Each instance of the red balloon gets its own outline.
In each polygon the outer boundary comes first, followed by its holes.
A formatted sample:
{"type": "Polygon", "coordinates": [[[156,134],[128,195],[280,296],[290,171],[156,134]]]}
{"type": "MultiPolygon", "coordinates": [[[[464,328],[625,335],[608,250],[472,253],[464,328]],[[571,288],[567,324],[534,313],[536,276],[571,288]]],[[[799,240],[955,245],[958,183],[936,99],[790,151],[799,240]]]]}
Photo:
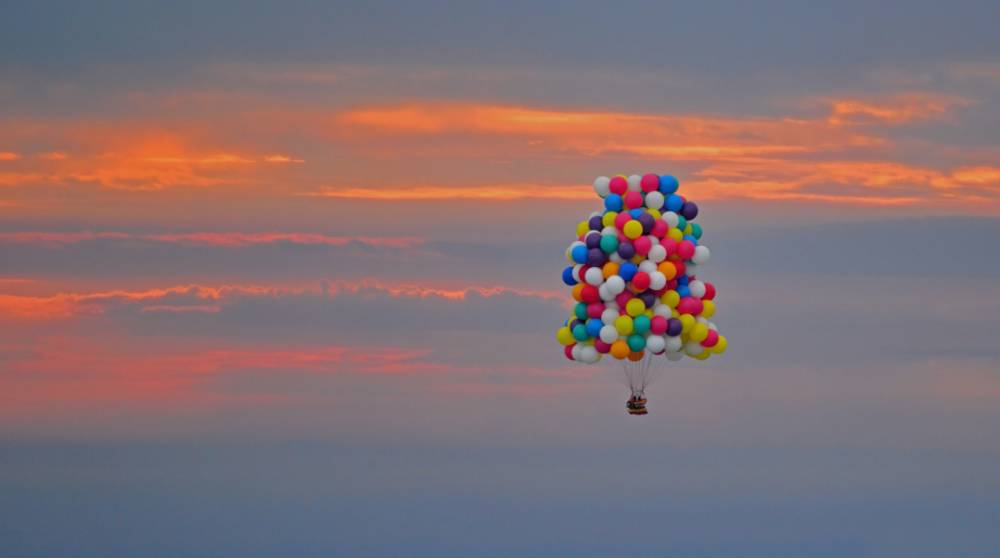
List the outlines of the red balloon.
{"type": "Polygon", "coordinates": [[[596,303],[600,302],[599,292],[598,288],[592,285],[586,284],[581,292],[581,297],[583,301],[587,303],[596,303]]]}
{"type": "Polygon", "coordinates": [[[685,260],[689,260],[694,254],[695,248],[694,244],[687,240],[683,240],[678,244],[677,251],[681,258],[685,260]]]}
{"type": "Polygon", "coordinates": [[[624,202],[626,207],[630,209],[634,209],[642,207],[643,203],[643,199],[642,195],[638,192],[628,192],[624,197],[624,202]]]}
{"type": "Polygon", "coordinates": [[[640,271],[635,274],[631,282],[633,286],[639,291],[643,291],[649,288],[650,282],[650,278],[649,274],[645,272],[640,271]]]}
{"type": "Polygon", "coordinates": [[[704,300],[713,300],[716,294],[716,290],[713,284],[708,282],[704,282],[705,290],[705,294],[703,297],[704,300]]]}
{"type": "Polygon", "coordinates": [[[682,276],[686,274],[686,266],[683,261],[675,261],[674,264],[677,270],[676,276],[678,277],[682,276]]]}
{"type": "Polygon", "coordinates": [[[610,352],[611,345],[605,342],[598,338],[599,339],[595,339],[594,345],[598,353],[606,354],[610,352]]]}
{"type": "Polygon", "coordinates": [[[684,297],[679,302],[677,306],[677,311],[681,314],[688,314],[697,315],[701,313],[703,309],[703,304],[700,299],[693,297],[684,297]]]}
{"type": "Polygon", "coordinates": [[[575,345],[575,343],[564,347],[564,353],[566,357],[570,360],[575,360],[572,355],[572,350],[575,345]]]}

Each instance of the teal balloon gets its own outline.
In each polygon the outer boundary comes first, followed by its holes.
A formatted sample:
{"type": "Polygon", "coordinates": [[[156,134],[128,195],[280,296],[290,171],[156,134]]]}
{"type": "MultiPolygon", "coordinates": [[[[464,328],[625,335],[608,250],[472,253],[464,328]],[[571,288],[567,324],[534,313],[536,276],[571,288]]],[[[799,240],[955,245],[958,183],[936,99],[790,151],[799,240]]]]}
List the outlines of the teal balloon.
{"type": "Polygon", "coordinates": [[[603,252],[607,254],[615,253],[618,249],[619,243],[617,236],[613,235],[602,235],[600,242],[600,247],[603,252]]]}
{"type": "Polygon", "coordinates": [[[576,304],[574,309],[574,313],[577,318],[582,321],[586,321],[588,318],[587,310],[587,306],[584,302],[580,302],[576,304]]]}
{"type": "Polygon", "coordinates": [[[633,319],[633,327],[634,333],[644,335],[649,332],[651,323],[650,319],[644,315],[639,315],[633,319]]]}
{"type": "Polygon", "coordinates": [[[678,226],[677,228],[683,231],[685,228],[687,224],[687,220],[682,215],[678,215],[678,226]]]}
{"type": "Polygon", "coordinates": [[[636,334],[633,334],[628,337],[627,343],[630,349],[634,352],[638,352],[643,350],[646,345],[646,341],[644,336],[636,334]]]}
{"type": "Polygon", "coordinates": [[[586,341],[589,337],[585,324],[577,324],[572,331],[574,338],[578,341],[586,341]]]}
{"type": "Polygon", "coordinates": [[[703,232],[701,227],[699,223],[692,223],[692,235],[697,239],[701,238],[703,232]]]}

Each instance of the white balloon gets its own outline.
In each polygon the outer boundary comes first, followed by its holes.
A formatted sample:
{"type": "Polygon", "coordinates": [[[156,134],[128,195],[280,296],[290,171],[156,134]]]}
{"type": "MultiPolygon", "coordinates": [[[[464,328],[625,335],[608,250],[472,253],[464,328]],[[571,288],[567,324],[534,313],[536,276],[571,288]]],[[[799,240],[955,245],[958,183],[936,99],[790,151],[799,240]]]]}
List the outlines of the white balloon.
{"type": "Polygon", "coordinates": [[[615,295],[619,294],[624,291],[626,287],[624,279],[619,275],[613,275],[607,279],[606,283],[610,291],[615,295]]]}
{"type": "Polygon", "coordinates": [[[663,213],[662,217],[664,221],[666,221],[671,228],[676,228],[679,223],[678,215],[675,212],[669,211],[663,213]]]}
{"type": "Polygon", "coordinates": [[[667,305],[660,302],[654,303],[653,312],[654,315],[664,317],[669,319],[672,315],[671,308],[667,305]]]}
{"type": "Polygon", "coordinates": [[[708,327],[709,329],[714,331],[718,331],[717,327],[713,322],[709,321],[708,323],[708,327]]]}
{"type": "Polygon", "coordinates": [[[707,328],[709,321],[705,318],[701,316],[697,316],[695,319],[697,324],[698,323],[705,324],[707,328]]]}
{"type": "Polygon", "coordinates": [[[691,356],[696,356],[702,353],[705,349],[699,342],[695,341],[689,341],[684,344],[684,352],[691,356]]]}
{"type": "Polygon", "coordinates": [[[614,325],[609,324],[603,326],[600,331],[599,336],[602,341],[606,343],[610,344],[618,340],[619,336],[617,329],[614,325]]]}
{"type": "Polygon", "coordinates": [[[667,256],[666,250],[661,244],[657,243],[652,246],[646,258],[655,263],[659,263],[665,260],[667,256]]]}
{"type": "Polygon", "coordinates": [[[599,286],[604,282],[604,278],[603,273],[601,269],[596,267],[592,267],[587,269],[585,273],[585,282],[591,285],[595,286],[599,286]]]}
{"type": "Polygon", "coordinates": [[[610,181],[610,178],[606,176],[600,176],[593,181],[593,187],[595,191],[601,198],[606,198],[610,193],[609,185],[610,181]]]}
{"type": "Polygon", "coordinates": [[[616,236],[618,232],[616,228],[613,226],[608,226],[606,227],[605,227],[600,231],[602,235],[614,235],[616,236]]]}
{"type": "Polygon", "coordinates": [[[620,307],[616,301],[614,300],[610,300],[605,302],[605,305],[606,309],[612,309],[616,311],[620,312],[620,307]]]}
{"type": "Polygon", "coordinates": [[[681,350],[683,346],[683,342],[680,336],[667,336],[665,340],[666,344],[666,350],[669,352],[673,352],[675,353],[681,350]]]}
{"type": "Polygon", "coordinates": [[[644,201],[646,207],[654,209],[659,210],[663,207],[665,200],[663,194],[657,191],[653,191],[646,194],[644,201]]]}
{"type": "Polygon", "coordinates": [[[573,266],[571,274],[575,281],[580,282],[584,280],[580,276],[580,271],[584,266],[581,264],[577,264],[573,266]]]}
{"type": "Polygon", "coordinates": [[[638,270],[647,273],[651,273],[657,269],[657,267],[655,263],[648,260],[644,260],[638,265],[638,270]]]}
{"type": "Polygon", "coordinates": [[[650,278],[650,283],[649,288],[652,290],[659,290],[665,287],[667,282],[666,276],[662,273],[658,271],[654,271],[649,274],[650,278]]]}
{"type": "Polygon", "coordinates": [[[684,358],[683,357],[683,353],[679,352],[667,352],[665,356],[668,360],[673,361],[679,361],[684,358]]]}
{"type": "Polygon", "coordinates": [[[685,272],[688,277],[692,277],[696,276],[699,270],[699,266],[697,264],[688,262],[685,268],[685,272]]]}
{"type": "Polygon", "coordinates": [[[666,344],[662,335],[652,334],[646,338],[646,349],[655,354],[659,354],[665,351],[666,344]]]}
{"type": "Polygon", "coordinates": [[[602,323],[606,325],[613,325],[615,321],[620,315],[617,309],[611,308],[607,308],[602,312],[601,319],[602,323]]]}
{"type": "Polygon", "coordinates": [[[641,192],[641,176],[635,174],[629,176],[627,180],[628,182],[628,191],[641,192]]]}
{"type": "Polygon", "coordinates": [[[609,290],[606,284],[601,284],[598,288],[599,298],[603,301],[613,300],[615,295],[609,290]]]}
{"type": "Polygon", "coordinates": [[[692,297],[699,298],[703,298],[706,292],[705,286],[703,282],[699,280],[695,280],[690,282],[688,286],[692,297]]]}
{"type": "Polygon", "coordinates": [[[585,363],[595,363],[599,358],[599,354],[594,346],[590,345],[585,345],[580,351],[580,360],[585,363]]]}
{"type": "Polygon", "coordinates": [[[571,355],[575,361],[581,361],[581,344],[577,343],[571,348],[571,355]]]}
{"type": "Polygon", "coordinates": [[[616,252],[614,252],[609,255],[609,261],[617,263],[623,262],[623,258],[616,252]]]}
{"type": "Polygon", "coordinates": [[[708,262],[710,258],[710,252],[707,246],[701,245],[696,246],[692,260],[696,264],[703,264],[708,262]]]}

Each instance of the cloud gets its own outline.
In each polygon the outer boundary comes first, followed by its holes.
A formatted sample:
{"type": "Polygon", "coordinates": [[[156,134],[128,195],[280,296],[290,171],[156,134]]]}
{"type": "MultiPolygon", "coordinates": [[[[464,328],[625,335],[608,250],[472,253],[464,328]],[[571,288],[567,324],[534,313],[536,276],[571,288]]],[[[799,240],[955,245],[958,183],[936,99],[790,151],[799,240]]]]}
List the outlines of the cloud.
{"type": "Polygon", "coordinates": [[[22,158],[20,154],[14,152],[6,151],[0,151],[0,161],[14,161],[19,160],[22,158]]]}
{"type": "Polygon", "coordinates": [[[961,97],[918,92],[898,94],[885,99],[873,100],[865,100],[849,98],[828,100],[831,112],[827,121],[834,126],[876,124],[899,125],[916,121],[936,119],[948,116],[954,109],[970,106],[973,102],[961,97]]]}
{"type": "Polygon", "coordinates": [[[227,232],[202,232],[149,234],[118,232],[53,232],[27,231],[25,232],[0,232],[0,243],[62,245],[75,244],[96,240],[133,240],[201,246],[224,247],[244,247],[267,244],[286,243],[304,245],[345,246],[354,243],[370,247],[412,248],[423,244],[424,240],[417,237],[376,237],[334,236],[315,233],[294,233],[273,232],[251,233],[227,232]]]}

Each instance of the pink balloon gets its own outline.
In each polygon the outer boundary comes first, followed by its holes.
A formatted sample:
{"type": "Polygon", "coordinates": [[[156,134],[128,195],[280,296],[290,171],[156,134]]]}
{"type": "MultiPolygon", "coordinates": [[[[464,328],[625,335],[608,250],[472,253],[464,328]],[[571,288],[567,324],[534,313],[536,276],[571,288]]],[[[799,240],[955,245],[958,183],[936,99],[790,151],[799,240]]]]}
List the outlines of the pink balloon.
{"type": "Polygon", "coordinates": [[[638,192],[628,192],[624,197],[624,203],[627,208],[632,209],[642,207],[643,203],[643,199],[642,195],[638,192]]]}
{"type": "Polygon", "coordinates": [[[606,354],[610,352],[611,345],[605,342],[598,338],[595,341],[594,346],[598,353],[606,354]]]}
{"type": "Polygon", "coordinates": [[[694,254],[695,248],[694,244],[687,240],[682,240],[678,245],[677,252],[683,260],[687,260],[691,258],[694,254]]]}
{"type": "Polygon", "coordinates": [[[629,300],[633,299],[633,294],[627,290],[615,296],[615,300],[622,312],[624,312],[624,309],[629,300]]]}
{"type": "Polygon", "coordinates": [[[718,343],[719,337],[718,333],[714,330],[709,329],[707,338],[701,342],[701,345],[705,347],[714,347],[718,343]]]}
{"type": "Polygon", "coordinates": [[[659,176],[655,174],[645,174],[641,179],[640,186],[643,191],[648,193],[654,191],[658,190],[659,186],[659,176]]]}
{"type": "Polygon", "coordinates": [[[570,360],[575,360],[572,355],[572,350],[575,345],[575,343],[564,347],[564,353],[566,357],[570,360]]]}
{"type": "Polygon", "coordinates": [[[703,304],[701,300],[693,297],[683,297],[677,305],[677,311],[681,314],[688,314],[697,315],[701,313],[703,309],[703,304]]]}
{"type": "Polygon", "coordinates": [[[606,307],[603,303],[592,303],[587,306],[587,314],[589,318],[601,318],[602,314],[606,307]]]}
{"type": "Polygon", "coordinates": [[[633,243],[636,253],[641,256],[646,256],[649,252],[652,246],[651,240],[646,236],[641,236],[634,240],[633,243]]]}
{"type": "Polygon", "coordinates": [[[624,194],[627,190],[628,186],[627,180],[624,178],[619,176],[615,176],[610,180],[609,185],[609,189],[612,193],[620,195],[624,194]]]}
{"type": "Polygon", "coordinates": [[[615,225],[618,230],[621,231],[626,223],[632,219],[630,214],[627,212],[620,212],[615,218],[615,225]]]}
{"type": "Polygon", "coordinates": [[[655,315],[651,320],[650,327],[650,331],[655,334],[663,334],[667,331],[668,323],[667,319],[663,316],[655,315]]]}
{"type": "Polygon", "coordinates": [[[660,243],[666,250],[668,256],[675,254],[677,250],[677,243],[674,239],[667,236],[662,239],[660,243]]]}
{"type": "Polygon", "coordinates": [[[651,231],[651,234],[658,238],[664,238],[669,229],[669,225],[665,221],[661,219],[656,219],[651,231]]]}

